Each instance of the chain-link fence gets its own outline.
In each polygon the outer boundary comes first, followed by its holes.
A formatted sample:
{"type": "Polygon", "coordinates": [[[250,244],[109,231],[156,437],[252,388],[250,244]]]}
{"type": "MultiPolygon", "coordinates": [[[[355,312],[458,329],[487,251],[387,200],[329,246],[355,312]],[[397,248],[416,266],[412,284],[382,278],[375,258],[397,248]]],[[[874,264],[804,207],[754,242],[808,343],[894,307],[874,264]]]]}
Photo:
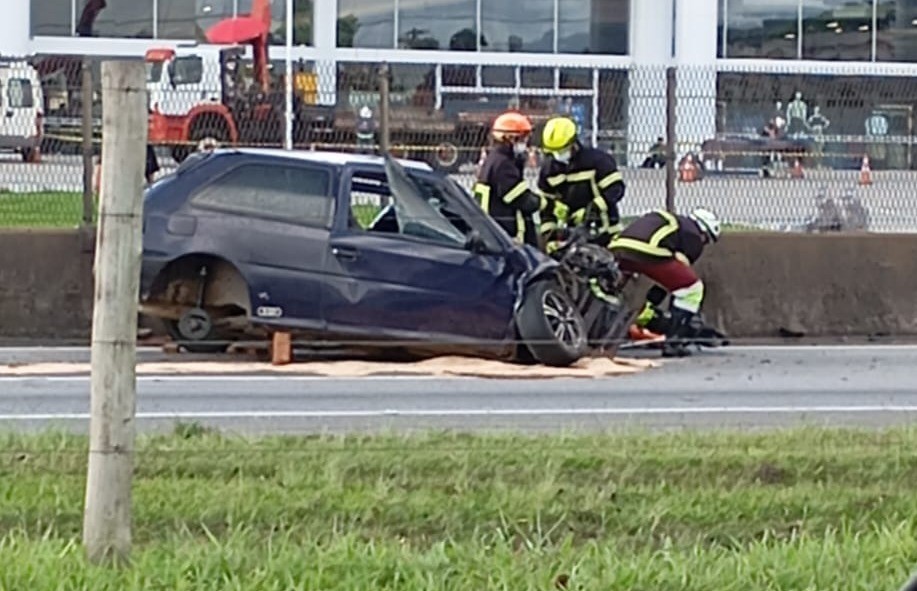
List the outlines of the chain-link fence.
{"type": "MultiPolygon", "coordinates": [[[[917,230],[917,210],[908,193],[916,177],[913,79],[902,75],[877,76],[864,65],[862,73],[807,73],[707,68],[623,67],[619,68],[351,62],[294,62],[288,80],[284,61],[258,57],[240,48],[181,47],[148,50],[149,140],[156,157],[149,178],[165,175],[193,151],[215,146],[248,146],[375,153],[386,148],[400,156],[425,160],[470,189],[494,117],[512,107],[528,115],[536,125],[528,174],[537,175],[539,128],[551,115],[566,114],[579,123],[582,142],[611,152],[623,170],[628,189],[620,208],[626,217],[667,205],[682,211],[701,204],[717,210],[732,229],[753,228],[782,231],[867,230],[885,233],[917,230]]],[[[2,108],[0,147],[14,152],[0,155],[0,226],[77,226],[94,220],[101,128],[99,60],[71,56],[32,56],[19,59],[6,58],[0,65],[2,108]]]]}

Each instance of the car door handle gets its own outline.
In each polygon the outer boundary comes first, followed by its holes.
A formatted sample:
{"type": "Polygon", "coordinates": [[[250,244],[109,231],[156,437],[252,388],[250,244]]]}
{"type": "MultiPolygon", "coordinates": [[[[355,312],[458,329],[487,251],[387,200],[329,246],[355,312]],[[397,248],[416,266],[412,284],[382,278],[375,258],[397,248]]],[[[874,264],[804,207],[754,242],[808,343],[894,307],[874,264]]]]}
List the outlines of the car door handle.
{"type": "Polygon", "coordinates": [[[358,253],[356,249],[351,248],[333,247],[332,252],[335,256],[343,260],[354,261],[358,259],[358,253]]]}

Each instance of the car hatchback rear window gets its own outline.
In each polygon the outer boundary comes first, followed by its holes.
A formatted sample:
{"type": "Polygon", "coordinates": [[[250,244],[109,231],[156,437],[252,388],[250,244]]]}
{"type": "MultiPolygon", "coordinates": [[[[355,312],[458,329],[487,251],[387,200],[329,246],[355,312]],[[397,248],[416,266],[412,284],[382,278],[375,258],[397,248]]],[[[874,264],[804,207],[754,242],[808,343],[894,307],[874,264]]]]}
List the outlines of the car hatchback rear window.
{"type": "Polygon", "coordinates": [[[192,199],[194,205],[248,216],[282,220],[309,225],[326,226],[330,225],[333,212],[333,201],[329,193],[331,178],[330,171],[317,168],[258,163],[240,165],[228,173],[216,179],[199,191],[192,199]]]}

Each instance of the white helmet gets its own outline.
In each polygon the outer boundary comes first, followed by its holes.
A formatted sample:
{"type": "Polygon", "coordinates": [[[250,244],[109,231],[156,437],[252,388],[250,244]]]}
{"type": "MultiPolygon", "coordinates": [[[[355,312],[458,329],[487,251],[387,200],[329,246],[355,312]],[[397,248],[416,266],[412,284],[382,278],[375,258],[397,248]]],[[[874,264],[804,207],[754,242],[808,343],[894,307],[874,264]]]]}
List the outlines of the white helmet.
{"type": "Polygon", "coordinates": [[[709,210],[702,208],[697,208],[690,213],[689,217],[696,222],[705,233],[707,233],[713,242],[717,242],[721,231],[720,222],[715,213],[709,210]]]}

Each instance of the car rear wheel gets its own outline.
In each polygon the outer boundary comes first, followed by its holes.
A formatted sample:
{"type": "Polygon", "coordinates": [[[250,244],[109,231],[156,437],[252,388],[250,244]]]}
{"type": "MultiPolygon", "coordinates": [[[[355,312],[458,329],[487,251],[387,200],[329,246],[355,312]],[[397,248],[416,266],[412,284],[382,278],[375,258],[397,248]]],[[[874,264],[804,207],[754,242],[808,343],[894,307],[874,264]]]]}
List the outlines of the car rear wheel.
{"type": "Polygon", "coordinates": [[[166,320],[166,326],[170,337],[179,345],[191,353],[223,353],[229,349],[229,345],[226,341],[226,336],[214,328],[214,321],[206,311],[200,308],[193,308],[186,311],[179,320],[166,320]]]}
{"type": "Polygon", "coordinates": [[[574,305],[563,291],[551,280],[540,280],[530,285],[524,297],[523,303],[517,315],[517,329],[521,338],[536,360],[545,365],[563,367],[573,364],[586,354],[588,346],[584,321],[574,305]]]}

